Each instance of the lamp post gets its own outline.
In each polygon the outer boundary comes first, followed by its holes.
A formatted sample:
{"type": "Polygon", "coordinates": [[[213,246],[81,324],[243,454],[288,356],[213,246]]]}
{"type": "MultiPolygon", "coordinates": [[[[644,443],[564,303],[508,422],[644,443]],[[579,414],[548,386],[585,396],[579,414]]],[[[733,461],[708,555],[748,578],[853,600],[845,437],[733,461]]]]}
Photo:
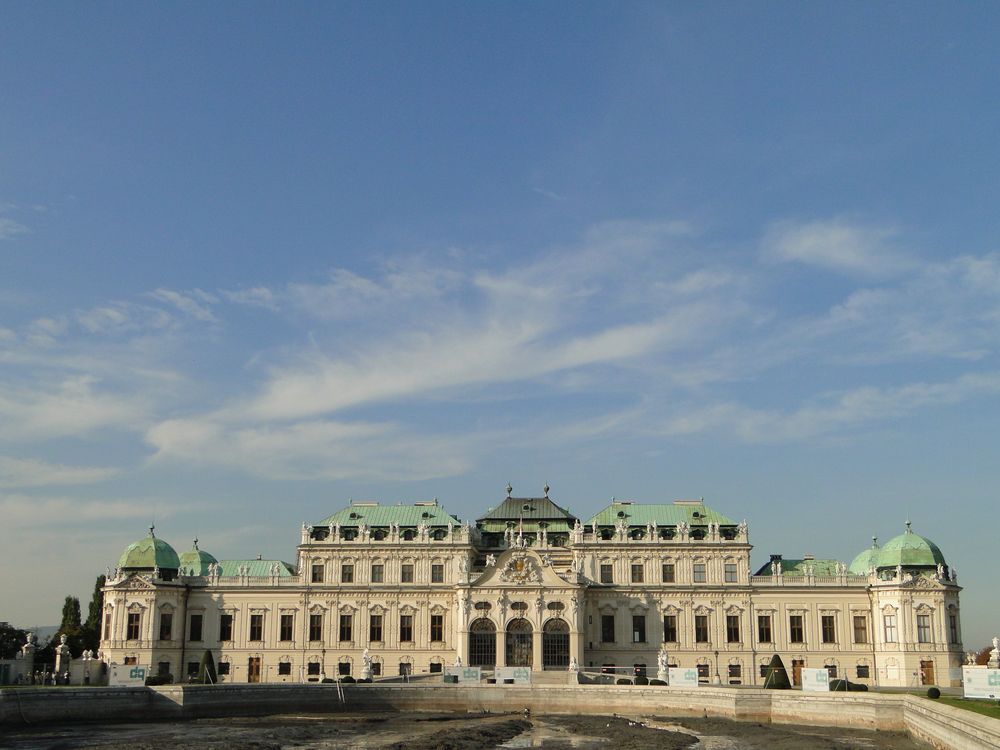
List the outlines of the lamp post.
{"type": "Polygon", "coordinates": [[[721,685],[721,679],[719,669],[719,651],[715,650],[714,654],[715,656],[715,677],[714,684],[721,685]]]}

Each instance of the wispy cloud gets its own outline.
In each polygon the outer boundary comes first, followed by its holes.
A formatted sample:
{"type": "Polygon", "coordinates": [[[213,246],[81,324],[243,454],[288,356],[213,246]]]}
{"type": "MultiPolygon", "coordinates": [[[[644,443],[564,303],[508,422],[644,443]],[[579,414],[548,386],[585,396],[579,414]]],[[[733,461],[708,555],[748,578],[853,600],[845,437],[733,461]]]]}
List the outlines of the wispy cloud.
{"type": "Polygon", "coordinates": [[[161,288],[149,293],[149,297],[171,304],[183,313],[197,320],[205,322],[216,322],[216,318],[209,306],[218,303],[218,298],[199,289],[186,293],[161,288]]]}
{"type": "Polygon", "coordinates": [[[0,217],[0,241],[12,239],[20,235],[26,234],[30,232],[28,227],[12,219],[4,217],[0,217]]]}
{"type": "Polygon", "coordinates": [[[897,232],[891,228],[856,224],[842,219],[804,223],[792,221],[775,222],[767,230],[761,243],[764,259],[780,262],[794,262],[840,272],[864,276],[879,277],[890,276],[915,268],[915,262],[897,251],[891,242],[897,232]]]}
{"type": "Polygon", "coordinates": [[[106,480],[119,474],[120,470],[114,468],[104,467],[70,466],[52,463],[36,459],[26,459],[0,456],[0,487],[26,487],[88,484],[106,480]]]}
{"type": "Polygon", "coordinates": [[[269,288],[264,286],[256,286],[251,288],[238,290],[224,290],[220,292],[223,298],[232,303],[236,304],[262,308],[276,312],[279,308],[276,294],[269,288]]]}
{"type": "Polygon", "coordinates": [[[66,436],[83,435],[98,429],[113,427],[122,428],[133,428],[144,420],[148,406],[143,398],[118,392],[101,390],[97,378],[76,375],[49,386],[18,386],[0,385],[0,440],[35,440],[66,436]]]}

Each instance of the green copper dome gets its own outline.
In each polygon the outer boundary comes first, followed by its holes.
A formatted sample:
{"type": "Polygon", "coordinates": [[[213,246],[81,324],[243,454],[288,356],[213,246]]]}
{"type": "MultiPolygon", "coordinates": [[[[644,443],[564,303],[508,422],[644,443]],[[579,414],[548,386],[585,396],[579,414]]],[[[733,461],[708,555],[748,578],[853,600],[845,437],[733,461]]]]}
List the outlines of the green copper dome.
{"type": "Polygon", "coordinates": [[[148,536],[129,545],[119,558],[118,565],[122,570],[135,569],[145,569],[150,570],[157,568],[164,570],[177,570],[181,564],[174,549],[166,542],[155,537],[154,528],[150,527],[148,536]]]}
{"type": "Polygon", "coordinates": [[[945,566],[946,562],[942,553],[935,543],[928,539],[912,532],[908,521],[906,532],[890,540],[879,552],[876,567],[881,568],[894,568],[898,566],[909,567],[935,567],[940,564],[945,566]]]}
{"type": "Polygon", "coordinates": [[[850,573],[858,575],[868,575],[870,568],[877,567],[879,555],[881,550],[878,546],[877,537],[873,537],[873,543],[871,547],[858,554],[850,564],[848,568],[850,573]]]}
{"type": "Polygon", "coordinates": [[[180,559],[180,566],[190,575],[203,576],[208,574],[209,565],[218,563],[217,559],[209,553],[199,549],[197,538],[193,543],[193,548],[190,550],[181,554],[180,559]]]}

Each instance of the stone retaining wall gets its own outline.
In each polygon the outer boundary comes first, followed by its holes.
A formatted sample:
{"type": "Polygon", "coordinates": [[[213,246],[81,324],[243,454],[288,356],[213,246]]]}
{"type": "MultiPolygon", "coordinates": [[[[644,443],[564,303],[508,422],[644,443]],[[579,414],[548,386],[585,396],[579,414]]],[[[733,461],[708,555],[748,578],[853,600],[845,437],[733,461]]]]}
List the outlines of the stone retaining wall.
{"type": "Polygon", "coordinates": [[[175,720],[217,716],[377,711],[520,712],[528,708],[534,713],[615,713],[628,715],[707,716],[780,724],[809,724],[877,730],[906,731],[936,747],[951,750],[1000,750],[1000,721],[912,695],[874,693],[810,693],[748,689],[611,686],[481,686],[372,684],[343,686],[345,702],[341,703],[336,685],[309,685],[287,684],[255,685],[232,684],[213,686],[167,686],[151,688],[13,688],[0,690],[0,724],[158,719],[175,720]]]}

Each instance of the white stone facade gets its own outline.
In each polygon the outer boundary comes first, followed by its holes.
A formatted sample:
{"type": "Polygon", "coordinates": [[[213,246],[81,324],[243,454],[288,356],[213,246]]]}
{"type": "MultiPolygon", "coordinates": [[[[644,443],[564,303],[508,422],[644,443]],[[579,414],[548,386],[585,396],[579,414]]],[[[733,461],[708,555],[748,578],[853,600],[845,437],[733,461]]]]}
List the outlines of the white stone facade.
{"type": "Polygon", "coordinates": [[[451,664],[566,669],[572,660],[583,670],[614,666],[655,678],[661,650],[671,665],[697,668],[704,683],[762,685],[761,670],[777,652],[793,678],[797,666],[834,668],[838,677],[873,685],[957,684],[962,655],[958,584],[941,570],[855,575],[839,564],[819,576],[808,559],[791,576],[774,563],[769,575],[753,575],[747,526],[709,524],[695,535],[682,522],[664,539],[651,522],[647,530],[577,524],[565,535],[511,531],[499,541],[454,518],[454,523],[410,527],[389,523],[384,528],[304,526],[292,574],[272,566],[264,576],[225,562],[198,576],[182,569],[171,580],[168,571],[117,570],[105,588],[105,622],[101,651],[107,662],[134,662],[182,679],[211,650],[223,681],[300,682],[344,675],[361,676],[362,654],[368,648],[375,677],[436,672],[451,664]]]}

